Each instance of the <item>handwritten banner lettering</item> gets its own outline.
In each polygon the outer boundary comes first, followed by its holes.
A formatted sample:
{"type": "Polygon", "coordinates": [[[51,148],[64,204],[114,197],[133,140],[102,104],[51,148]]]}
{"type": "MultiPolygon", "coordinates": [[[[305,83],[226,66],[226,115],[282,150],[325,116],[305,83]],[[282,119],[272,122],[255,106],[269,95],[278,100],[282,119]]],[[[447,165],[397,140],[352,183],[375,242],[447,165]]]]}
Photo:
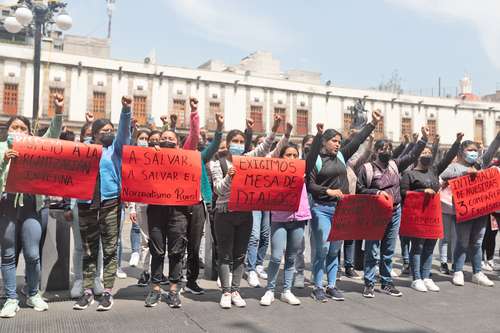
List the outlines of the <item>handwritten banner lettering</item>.
{"type": "Polygon", "coordinates": [[[233,178],[229,203],[228,207],[230,211],[251,211],[255,210],[266,211],[297,211],[299,206],[302,189],[304,183],[305,161],[301,160],[277,159],[248,157],[240,156],[233,156],[233,164],[236,169],[236,173],[233,178]]]}
{"type": "Polygon", "coordinates": [[[88,200],[92,199],[102,150],[101,146],[61,140],[43,138],[31,136],[27,136],[14,142],[13,149],[19,152],[19,157],[11,161],[6,187],[6,192],[15,193],[25,193],[67,197],[88,200]]]}
{"type": "Polygon", "coordinates": [[[439,194],[433,195],[426,194],[422,192],[408,192],[404,202],[400,231],[401,236],[422,238],[427,239],[438,239],[443,238],[443,229],[441,203],[439,194]]]}
{"type": "Polygon", "coordinates": [[[479,172],[475,174],[468,175],[454,179],[449,181],[452,190],[456,213],[457,222],[461,222],[468,221],[472,219],[487,215],[500,209],[500,172],[498,168],[494,167],[479,172]]]}
{"type": "Polygon", "coordinates": [[[368,195],[345,195],[336,206],[328,241],[339,240],[382,240],[387,224],[391,221],[393,208],[393,204],[392,199],[388,200],[382,196],[368,195]]]}
{"type": "Polygon", "coordinates": [[[201,157],[199,152],[195,151],[176,149],[162,149],[158,151],[153,148],[149,148],[133,146],[125,146],[123,151],[122,170],[122,200],[128,202],[137,202],[149,204],[184,206],[193,205],[200,202],[201,157]]]}

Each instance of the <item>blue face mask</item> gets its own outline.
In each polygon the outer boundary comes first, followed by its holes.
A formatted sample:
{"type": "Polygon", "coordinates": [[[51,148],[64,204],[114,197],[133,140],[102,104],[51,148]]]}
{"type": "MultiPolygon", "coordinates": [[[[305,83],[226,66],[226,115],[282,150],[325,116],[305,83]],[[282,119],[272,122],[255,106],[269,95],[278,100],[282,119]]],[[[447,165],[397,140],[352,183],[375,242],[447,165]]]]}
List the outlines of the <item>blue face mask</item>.
{"type": "Polygon", "coordinates": [[[25,134],[21,134],[17,132],[11,132],[13,133],[8,133],[7,140],[8,147],[10,147],[11,148],[14,142],[20,140],[23,136],[24,138],[25,134]]]}
{"type": "Polygon", "coordinates": [[[83,143],[88,144],[92,143],[92,137],[90,136],[86,136],[88,137],[84,137],[83,142],[83,143]]]}
{"type": "Polygon", "coordinates": [[[140,140],[138,141],[137,142],[137,146],[142,147],[148,147],[148,141],[144,140],[140,140]]]}
{"type": "Polygon", "coordinates": [[[467,163],[472,164],[476,163],[476,162],[478,158],[478,152],[476,151],[468,151],[464,153],[464,158],[467,163]]]}
{"type": "Polygon", "coordinates": [[[240,144],[237,144],[231,143],[229,147],[229,150],[232,155],[238,156],[243,154],[245,149],[244,145],[240,144]]]}

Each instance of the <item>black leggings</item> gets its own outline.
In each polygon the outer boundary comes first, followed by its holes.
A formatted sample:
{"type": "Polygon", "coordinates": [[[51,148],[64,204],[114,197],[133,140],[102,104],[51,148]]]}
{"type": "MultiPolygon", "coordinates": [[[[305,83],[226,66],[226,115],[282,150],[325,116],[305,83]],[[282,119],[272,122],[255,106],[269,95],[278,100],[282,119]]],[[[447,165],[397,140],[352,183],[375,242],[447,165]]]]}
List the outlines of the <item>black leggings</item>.
{"type": "MultiPolygon", "coordinates": [[[[486,226],[486,230],[482,245],[483,255],[483,260],[492,260],[494,257],[494,253],[496,245],[496,236],[498,232],[498,230],[492,230],[491,227],[491,223],[488,219],[488,222],[486,226]]],[[[497,221],[500,220],[500,214],[496,214],[497,221]]]]}

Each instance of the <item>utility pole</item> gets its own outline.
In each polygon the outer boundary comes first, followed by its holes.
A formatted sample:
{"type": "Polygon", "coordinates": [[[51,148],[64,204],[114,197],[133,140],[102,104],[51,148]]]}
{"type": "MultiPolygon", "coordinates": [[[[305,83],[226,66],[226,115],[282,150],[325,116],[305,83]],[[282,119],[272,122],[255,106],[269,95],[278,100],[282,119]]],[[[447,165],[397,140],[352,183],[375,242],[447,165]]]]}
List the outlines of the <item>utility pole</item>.
{"type": "Polygon", "coordinates": [[[106,0],[107,4],[108,23],[107,35],[107,39],[110,40],[111,38],[112,19],[112,15],[115,8],[115,6],[116,0],[106,0]]]}

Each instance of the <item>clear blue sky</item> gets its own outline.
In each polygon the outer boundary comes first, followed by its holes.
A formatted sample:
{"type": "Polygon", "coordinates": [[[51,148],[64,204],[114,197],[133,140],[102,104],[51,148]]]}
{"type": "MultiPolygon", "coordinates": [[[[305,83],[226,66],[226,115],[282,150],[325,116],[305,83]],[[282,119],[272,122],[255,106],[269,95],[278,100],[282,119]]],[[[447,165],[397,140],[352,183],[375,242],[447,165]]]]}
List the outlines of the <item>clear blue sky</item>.
{"type": "MultiPolygon", "coordinates": [[[[437,89],[438,76],[442,78],[442,85],[452,90],[466,71],[472,77],[474,94],[488,94],[500,87],[500,0],[321,0],[255,0],[251,1],[229,0],[116,0],[112,31],[112,57],[117,58],[140,60],[156,49],[158,62],[162,64],[195,67],[210,59],[220,59],[229,64],[238,63],[241,58],[256,50],[271,51],[282,64],[282,70],[303,69],[321,72],[323,81],[330,80],[337,85],[361,88],[373,87],[389,77],[394,70],[398,70],[405,90],[423,90],[429,93],[431,88],[437,89]]],[[[75,24],[69,33],[105,37],[107,24],[106,0],[69,0],[69,10],[75,24]]]]}

